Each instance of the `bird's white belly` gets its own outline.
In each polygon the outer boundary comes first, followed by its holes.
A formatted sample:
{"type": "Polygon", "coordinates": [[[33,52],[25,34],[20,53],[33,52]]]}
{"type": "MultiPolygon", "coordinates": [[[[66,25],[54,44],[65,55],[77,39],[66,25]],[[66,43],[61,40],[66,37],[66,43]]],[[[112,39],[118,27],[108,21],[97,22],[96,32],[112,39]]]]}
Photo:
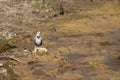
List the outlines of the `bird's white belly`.
{"type": "Polygon", "coordinates": [[[36,44],[40,45],[41,43],[41,39],[36,39],[35,43],[36,41],[36,44]]]}

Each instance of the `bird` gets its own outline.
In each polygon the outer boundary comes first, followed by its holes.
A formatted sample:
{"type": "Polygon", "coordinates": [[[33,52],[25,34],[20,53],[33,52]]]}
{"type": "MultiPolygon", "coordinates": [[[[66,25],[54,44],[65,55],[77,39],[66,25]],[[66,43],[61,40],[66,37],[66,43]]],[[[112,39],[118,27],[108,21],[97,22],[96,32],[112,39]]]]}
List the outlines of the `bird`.
{"type": "Polygon", "coordinates": [[[42,45],[42,38],[39,30],[36,34],[36,35],[34,39],[35,46],[39,46],[38,47],[42,45]]]}
{"type": "Polygon", "coordinates": [[[38,31],[35,36],[34,41],[35,46],[34,51],[36,56],[36,52],[39,51],[40,51],[40,47],[42,44],[42,38],[40,32],[41,31],[38,31]]]}
{"type": "Polygon", "coordinates": [[[38,53],[47,52],[47,49],[45,48],[40,47],[42,46],[42,43],[43,41],[39,30],[36,34],[35,39],[34,37],[34,41],[35,47],[33,52],[35,57],[39,58],[40,57],[36,54],[38,53]]]}

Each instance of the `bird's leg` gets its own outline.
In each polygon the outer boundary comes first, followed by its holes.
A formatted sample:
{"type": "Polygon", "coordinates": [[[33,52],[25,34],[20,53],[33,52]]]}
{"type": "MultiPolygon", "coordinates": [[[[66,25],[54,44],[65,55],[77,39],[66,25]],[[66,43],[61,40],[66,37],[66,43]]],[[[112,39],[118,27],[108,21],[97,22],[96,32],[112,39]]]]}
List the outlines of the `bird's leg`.
{"type": "Polygon", "coordinates": [[[35,46],[34,51],[34,56],[38,58],[37,54],[39,50],[39,47],[35,46]]]}
{"type": "Polygon", "coordinates": [[[35,57],[37,52],[37,47],[35,45],[34,51],[33,55],[34,54],[35,57]]]}

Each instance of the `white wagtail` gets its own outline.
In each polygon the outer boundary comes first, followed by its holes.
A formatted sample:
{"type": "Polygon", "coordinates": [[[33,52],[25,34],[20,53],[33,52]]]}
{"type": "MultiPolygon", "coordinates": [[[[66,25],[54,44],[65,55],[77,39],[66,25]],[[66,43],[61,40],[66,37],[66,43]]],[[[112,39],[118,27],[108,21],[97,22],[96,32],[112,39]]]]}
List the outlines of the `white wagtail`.
{"type": "Polygon", "coordinates": [[[35,39],[34,37],[35,49],[34,50],[35,52],[39,50],[41,45],[42,45],[42,38],[40,34],[40,32],[39,30],[36,34],[35,39]]]}
{"type": "Polygon", "coordinates": [[[40,47],[42,44],[42,38],[40,34],[40,32],[39,30],[36,34],[35,38],[34,39],[35,46],[34,53],[35,51],[34,55],[35,53],[35,57],[38,57],[36,53],[37,51],[41,52],[45,51],[43,52],[47,52],[47,49],[45,48],[40,47]]]}
{"type": "Polygon", "coordinates": [[[37,46],[41,46],[42,44],[42,38],[40,34],[40,32],[39,30],[36,34],[34,41],[35,45],[37,46]]]}

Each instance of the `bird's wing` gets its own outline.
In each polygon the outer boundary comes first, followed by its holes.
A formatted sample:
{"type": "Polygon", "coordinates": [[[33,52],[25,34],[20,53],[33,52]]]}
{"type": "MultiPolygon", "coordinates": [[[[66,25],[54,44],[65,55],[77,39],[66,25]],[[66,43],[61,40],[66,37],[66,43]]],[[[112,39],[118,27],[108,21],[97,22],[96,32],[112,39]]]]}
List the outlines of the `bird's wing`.
{"type": "Polygon", "coordinates": [[[40,45],[42,45],[43,42],[42,37],[40,37],[41,41],[40,45]]]}

